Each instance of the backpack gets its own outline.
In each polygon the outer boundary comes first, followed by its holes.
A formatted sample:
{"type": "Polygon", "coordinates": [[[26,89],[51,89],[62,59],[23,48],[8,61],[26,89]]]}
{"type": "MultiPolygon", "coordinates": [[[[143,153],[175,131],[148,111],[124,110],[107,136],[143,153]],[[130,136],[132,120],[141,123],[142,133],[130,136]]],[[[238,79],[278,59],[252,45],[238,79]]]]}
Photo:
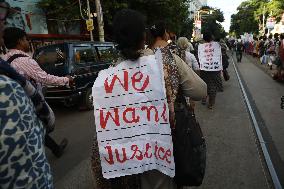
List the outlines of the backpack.
{"type": "MultiPolygon", "coordinates": [[[[7,62],[10,64],[15,60],[18,58],[27,57],[29,56],[22,54],[15,54],[13,55],[7,59],[7,62]]],[[[41,94],[42,96],[43,94],[43,89],[42,85],[38,83],[33,79],[29,79],[29,80],[33,85],[34,87],[38,89],[41,94]]]]}
{"type": "Polygon", "coordinates": [[[181,86],[175,103],[175,111],[176,127],[172,129],[173,141],[174,156],[175,164],[175,175],[174,179],[176,184],[180,187],[181,186],[199,186],[202,184],[205,173],[206,163],[206,145],[201,128],[195,117],[194,111],[190,109],[186,102],[185,98],[182,94],[181,86]]]}
{"type": "Polygon", "coordinates": [[[243,47],[243,44],[240,42],[238,42],[236,46],[236,50],[238,51],[242,51],[243,47]]]}
{"type": "MultiPolygon", "coordinates": [[[[30,80],[30,86],[27,88],[35,88],[37,92],[37,94],[33,94],[33,95],[34,96],[30,97],[34,105],[37,110],[37,115],[39,118],[43,123],[46,129],[46,132],[49,133],[53,131],[55,126],[55,116],[53,111],[46,101],[45,102],[44,96],[42,93],[42,89],[40,85],[35,82],[34,80],[30,80]]],[[[21,54],[14,54],[6,61],[9,65],[10,64],[16,59],[22,57],[28,57],[28,56],[21,54]]],[[[19,74],[14,74],[17,75],[19,74]]]]}

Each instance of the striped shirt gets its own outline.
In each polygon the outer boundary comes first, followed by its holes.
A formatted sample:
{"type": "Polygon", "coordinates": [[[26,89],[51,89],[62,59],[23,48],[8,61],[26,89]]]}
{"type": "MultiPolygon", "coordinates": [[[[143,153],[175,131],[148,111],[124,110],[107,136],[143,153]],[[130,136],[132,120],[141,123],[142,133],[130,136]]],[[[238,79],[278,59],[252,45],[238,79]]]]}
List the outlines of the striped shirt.
{"type": "Polygon", "coordinates": [[[3,56],[3,59],[7,61],[10,57],[16,54],[22,54],[28,57],[20,57],[14,60],[11,64],[12,68],[13,66],[16,71],[25,77],[29,80],[32,79],[36,81],[38,83],[46,85],[58,85],[60,86],[69,85],[69,79],[66,77],[60,77],[48,74],[43,70],[40,67],[36,61],[28,54],[20,50],[15,49],[11,49],[8,53],[3,56]]]}

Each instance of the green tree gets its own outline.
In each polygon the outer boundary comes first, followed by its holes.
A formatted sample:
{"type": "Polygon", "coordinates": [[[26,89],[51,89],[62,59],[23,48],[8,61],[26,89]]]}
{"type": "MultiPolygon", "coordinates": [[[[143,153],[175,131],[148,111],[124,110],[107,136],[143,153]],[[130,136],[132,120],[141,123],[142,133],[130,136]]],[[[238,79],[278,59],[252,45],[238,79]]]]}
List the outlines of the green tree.
{"type": "Polygon", "coordinates": [[[263,11],[262,9],[267,2],[267,0],[249,0],[242,2],[237,9],[237,13],[232,15],[231,18],[231,23],[230,32],[233,32],[238,36],[246,32],[249,33],[254,33],[258,34],[260,26],[261,26],[262,22],[262,17],[263,11]]]}
{"type": "MultiPolygon", "coordinates": [[[[192,20],[189,19],[189,15],[188,6],[190,0],[118,0],[108,0],[106,1],[101,1],[104,16],[105,32],[107,40],[111,40],[112,36],[111,29],[113,18],[116,12],[124,8],[130,8],[139,11],[147,17],[148,25],[150,26],[158,20],[163,20],[167,23],[170,30],[180,36],[182,35],[190,38],[192,32],[193,24],[192,20]]],[[[41,0],[38,4],[39,7],[43,9],[47,16],[49,18],[53,17],[59,19],[76,19],[80,18],[80,14],[78,6],[78,1],[76,0],[72,3],[71,0],[41,0]],[[69,7],[67,12],[65,7],[69,7]]],[[[94,0],[90,0],[91,8],[95,13],[95,7],[94,0]]],[[[83,7],[87,7],[84,4],[83,7]]],[[[82,0],[81,2],[86,2],[82,0]]]]}
{"type": "Polygon", "coordinates": [[[207,6],[205,6],[201,8],[202,26],[202,31],[200,32],[204,33],[206,31],[212,31],[213,34],[216,39],[220,39],[225,37],[226,35],[226,33],[224,29],[220,23],[224,22],[224,17],[223,12],[219,9],[212,9],[214,8],[207,6]]]}
{"type": "Polygon", "coordinates": [[[246,32],[258,34],[260,30],[264,29],[262,27],[266,22],[266,18],[270,16],[272,16],[276,17],[276,20],[279,21],[283,12],[284,8],[284,1],[282,0],[249,0],[242,2],[238,8],[237,7],[238,12],[231,17],[231,23],[230,32],[235,34],[240,35],[246,32]],[[263,23],[263,16],[265,17],[264,21],[265,23],[263,23]]]}
{"type": "Polygon", "coordinates": [[[279,22],[281,18],[281,16],[284,12],[284,1],[282,0],[272,0],[268,3],[267,4],[269,16],[277,17],[276,18],[276,20],[279,22]]]}

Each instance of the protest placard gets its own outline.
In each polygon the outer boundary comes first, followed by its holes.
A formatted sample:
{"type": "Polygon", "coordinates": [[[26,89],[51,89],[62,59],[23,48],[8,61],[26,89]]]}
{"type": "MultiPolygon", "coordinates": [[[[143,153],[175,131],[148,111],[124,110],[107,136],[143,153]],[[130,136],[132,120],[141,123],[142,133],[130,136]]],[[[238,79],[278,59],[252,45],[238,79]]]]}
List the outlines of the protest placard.
{"type": "Polygon", "coordinates": [[[222,64],[222,58],[221,47],[219,43],[215,42],[212,42],[208,43],[200,44],[198,47],[198,55],[200,66],[200,70],[209,71],[219,71],[223,69],[222,64]]]}
{"type": "Polygon", "coordinates": [[[175,175],[175,167],[173,155],[173,149],[170,125],[169,122],[169,114],[165,91],[162,63],[156,60],[154,55],[140,57],[137,61],[125,61],[114,67],[101,71],[94,84],[92,93],[94,102],[94,109],[96,129],[103,175],[106,179],[129,175],[136,174],[155,169],[171,177],[175,175]]]}

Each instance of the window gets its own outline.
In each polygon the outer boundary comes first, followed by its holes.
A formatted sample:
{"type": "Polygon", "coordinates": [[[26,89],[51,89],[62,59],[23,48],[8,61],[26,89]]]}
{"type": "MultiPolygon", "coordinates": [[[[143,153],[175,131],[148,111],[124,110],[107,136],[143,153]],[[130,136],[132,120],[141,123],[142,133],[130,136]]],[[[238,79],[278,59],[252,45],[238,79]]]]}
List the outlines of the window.
{"type": "Polygon", "coordinates": [[[66,60],[66,54],[63,46],[51,46],[53,47],[44,48],[37,53],[35,57],[35,59],[41,67],[42,66],[55,65],[55,66],[61,64],[59,65],[64,65],[64,64],[66,60]]]}
{"type": "Polygon", "coordinates": [[[78,47],[75,47],[74,51],[75,61],[76,64],[93,64],[98,61],[96,60],[98,59],[93,47],[91,46],[82,46],[78,47]]]}
{"type": "Polygon", "coordinates": [[[97,47],[98,56],[99,54],[100,61],[105,62],[111,63],[116,61],[117,57],[116,52],[113,46],[97,46],[96,49],[97,47]]]}

